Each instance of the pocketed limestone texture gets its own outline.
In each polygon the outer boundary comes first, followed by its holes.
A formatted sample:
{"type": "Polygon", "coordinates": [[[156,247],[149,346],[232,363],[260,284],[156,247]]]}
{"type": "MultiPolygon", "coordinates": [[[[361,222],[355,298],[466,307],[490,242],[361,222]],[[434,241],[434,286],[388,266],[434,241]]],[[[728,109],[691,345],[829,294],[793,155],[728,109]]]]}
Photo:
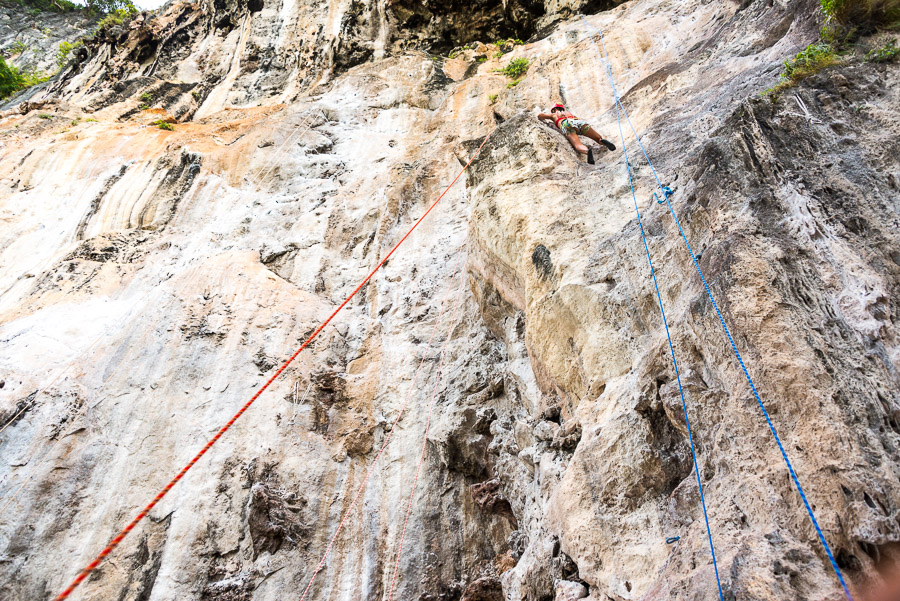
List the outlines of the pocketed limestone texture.
{"type": "Polygon", "coordinates": [[[0,598],[18,601],[53,598],[216,432],[369,274],[486,142],[464,175],[384,266],[73,596],[78,599],[259,601],[301,597],[327,548],[331,550],[306,599],[516,600],[717,600],[718,593],[681,397],[642,237],[651,256],[678,365],[725,599],[836,601],[844,596],[668,208],[654,201],[655,177],[624,122],[636,193],[629,186],[610,86],[579,13],[603,33],[617,89],[663,183],[673,188],[672,206],[855,598],[872,601],[900,562],[900,195],[900,80],[897,63],[875,64],[850,56],[773,99],[758,94],[776,82],[784,60],[817,39],[823,18],[813,0],[567,2],[243,1],[176,2],[95,34],[54,81],[6,106],[0,116],[0,401],[0,539],[0,598]],[[560,101],[620,148],[589,165],[537,113],[560,101]],[[519,57],[530,61],[518,84],[498,71],[519,57]]]}

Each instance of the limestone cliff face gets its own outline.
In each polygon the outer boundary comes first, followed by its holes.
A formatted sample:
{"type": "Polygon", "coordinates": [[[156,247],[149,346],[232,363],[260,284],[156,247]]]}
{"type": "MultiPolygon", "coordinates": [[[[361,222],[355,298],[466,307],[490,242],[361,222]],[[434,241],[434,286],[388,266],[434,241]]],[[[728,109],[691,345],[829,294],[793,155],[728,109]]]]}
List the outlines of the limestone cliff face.
{"type": "Polygon", "coordinates": [[[33,71],[50,75],[58,70],[57,52],[61,42],[73,43],[79,37],[89,34],[99,19],[78,11],[61,13],[36,10],[26,5],[17,3],[11,0],[3,0],[0,4],[0,52],[8,63],[23,71],[33,71]]]}
{"type": "MultiPolygon", "coordinates": [[[[387,599],[417,460],[425,442],[426,455],[401,553],[395,598],[437,600],[718,599],[681,401],[620,151],[588,165],[535,113],[560,99],[619,145],[611,91],[577,12],[604,31],[620,93],[661,177],[675,190],[674,207],[834,552],[860,599],[891,576],[900,552],[900,316],[898,67],[850,60],[809,79],[775,103],[760,97],[786,57],[813,41],[821,24],[814,2],[632,0],[614,8],[614,2],[178,2],[97,36],[50,88],[0,117],[0,422],[9,426],[0,435],[0,596],[5,599],[51,599],[186,462],[365,277],[491,135],[471,168],[380,272],[77,592],[76,599],[298,599],[409,395],[409,405],[312,588],[310,599],[387,599]],[[515,58],[530,59],[528,74],[516,86],[496,70],[515,58]],[[531,38],[497,58],[493,36],[531,38]],[[432,54],[471,44],[452,59],[432,54]],[[172,132],[148,124],[161,119],[175,123],[172,132]]],[[[840,599],[843,595],[671,217],[650,198],[654,181],[632,138],[625,136],[637,179],[637,199],[679,363],[723,588],[727,599],[840,599]]]]}

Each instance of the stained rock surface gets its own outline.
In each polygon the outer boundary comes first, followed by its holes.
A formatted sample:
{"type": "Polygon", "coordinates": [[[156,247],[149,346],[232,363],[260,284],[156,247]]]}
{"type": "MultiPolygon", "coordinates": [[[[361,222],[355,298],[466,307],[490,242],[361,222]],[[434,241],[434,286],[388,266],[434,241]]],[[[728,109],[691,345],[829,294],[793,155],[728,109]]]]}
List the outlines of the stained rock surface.
{"type": "Polygon", "coordinates": [[[775,102],[758,94],[774,82],[784,59],[815,40],[822,20],[813,1],[472,2],[177,2],[98,35],[48,89],[0,115],[0,495],[0,598],[52,599],[274,373],[380,262],[474,156],[471,166],[403,245],[75,594],[83,600],[273,600],[306,595],[308,599],[530,600],[718,599],[717,585],[697,482],[699,471],[724,597],[744,600],[837,600],[844,595],[706,292],[708,284],[844,575],[859,599],[885,582],[900,557],[900,200],[899,67],[849,60],[809,78],[775,102]],[[636,193],[629,186],[609,83],[579,11],[603,33],[617,89],[660,178],[674,190],[672,205],[706,280],[702,282],[671,213],[653,200],[654,174],[624,123],[636,193]],[[536,112],[561,100],[621,148],[589,166],[536,112]],[[528,73],[516,84],[497,71],[515,58],[529,59],[528,73]],[[675,351],[697,459],[695,468],[666,327],[675,351]],[[494,36],[527,38],[493,46],[494,36]]]}

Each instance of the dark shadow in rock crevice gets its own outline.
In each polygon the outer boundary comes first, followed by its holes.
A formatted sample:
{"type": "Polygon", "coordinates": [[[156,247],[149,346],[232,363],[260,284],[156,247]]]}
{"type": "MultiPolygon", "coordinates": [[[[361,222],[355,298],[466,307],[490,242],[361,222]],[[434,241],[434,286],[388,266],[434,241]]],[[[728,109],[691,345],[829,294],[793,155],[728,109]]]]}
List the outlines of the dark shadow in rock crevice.
{"type": "Polygon", "coordinates": [[[665,379],[657,378],[655,382],[655,389],[652,395],[646,395],[635,409],[639,415],[645,419],[650,432],[650,446],[656,452],[660,469],[659,474],[663,475],[662,480],[653,483],[649,486],[665,497],[669,496],[683,480],[692,474],[693,466],[689,444],[686,436],[673,424],[665,410],[660,391],[666,383],[665,379]]]}

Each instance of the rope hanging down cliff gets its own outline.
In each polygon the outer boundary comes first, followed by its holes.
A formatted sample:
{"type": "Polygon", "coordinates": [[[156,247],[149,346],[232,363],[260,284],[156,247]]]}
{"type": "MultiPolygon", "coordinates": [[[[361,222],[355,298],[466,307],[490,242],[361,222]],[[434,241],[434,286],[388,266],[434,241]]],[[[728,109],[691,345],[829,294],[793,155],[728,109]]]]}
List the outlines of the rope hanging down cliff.
{"type": "Polygon", "coordinates": [[[441,194],[374,268],[331,314],[256,392],[240,409],[190,461],[137,515],[134,519],[125,526],[96,557],[90,564],[82,570],[67,588],[56,597],[55,601],[66,599],[102,562],[122,541],[149,513],[179,481],[231,427],[296,358],[319,334],[380,269],[437,205],[466,171],[493,134],[493,129],[485,138],[470,159],[441,194]]]}
{"type": "MultiPolygon", "coordinates": [[[[619,99],[616,91],[613,86],[613,94],[615,98],[615,104],[619,135],[625,160],[626,170],[639,227],[654,286],[672,360],[689,438],[694,470],[696,476],[704,518],[716,579],[720,601],[725,601],[720,580],[717,562],[707,511],[703,487],[686,402],[672,340],[657,279],[637,202],[631,166],[620,118],[619,107],[619,99]]],[[[607,64],[606,70],[611,69],[607,64]]]]}
{"type": "MultiPolygon", "coordinates": [[[[624,115],[639,146],[652,172],[664,200],[679,230],[682,239],[688,251],[734,354],[773,436],[792,479],[824,549],[847,598],[853,601],[851,593],[829,545],[825,537],[785,450],[744,362],[706,280],[679,220],[669,200],[669,196],[656,171],[648,154],[617,93],[608,54],[602,32],[591,26],[581,14],[582,22],[599,37],[604,51],[606,66],[606,75],[613,90],[620,130],[621,130],[621,120],[618,116],[620,108],[624,115]]],[[[591,35],[589,38],[601,64],[605,61],[591,35]]]]}

